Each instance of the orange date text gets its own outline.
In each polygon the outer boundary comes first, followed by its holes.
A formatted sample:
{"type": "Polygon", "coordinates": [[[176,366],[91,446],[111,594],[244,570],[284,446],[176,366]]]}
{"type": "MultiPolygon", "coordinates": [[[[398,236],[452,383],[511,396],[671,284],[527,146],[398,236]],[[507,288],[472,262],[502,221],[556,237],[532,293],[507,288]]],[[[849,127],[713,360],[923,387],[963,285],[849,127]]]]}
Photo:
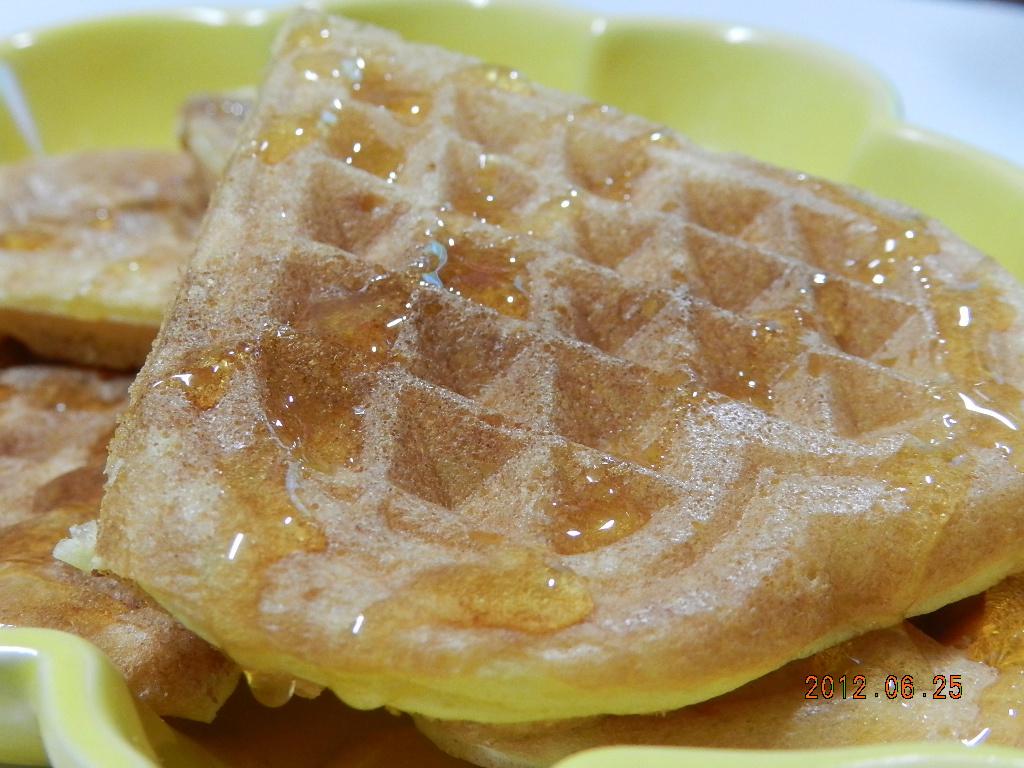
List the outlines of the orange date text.
{"type": "Polygon", "coordinates": [[[849,677],[845,674],[838,676],[828,674],[820,675],[808,674],[804,681],[806,688],[804,698],[810,700],[839,698],[837,699],[865,700],[869,698],[878,698],[910,700],[915,698],[948,699],[960,699],[964,693],[960,674],[937,674],[933,676],[929,686],[916,685],[914,676],[909,674],[901,675],[891,674],[883,679],[869,680],[865,675],[857,674],[849,677]]]}

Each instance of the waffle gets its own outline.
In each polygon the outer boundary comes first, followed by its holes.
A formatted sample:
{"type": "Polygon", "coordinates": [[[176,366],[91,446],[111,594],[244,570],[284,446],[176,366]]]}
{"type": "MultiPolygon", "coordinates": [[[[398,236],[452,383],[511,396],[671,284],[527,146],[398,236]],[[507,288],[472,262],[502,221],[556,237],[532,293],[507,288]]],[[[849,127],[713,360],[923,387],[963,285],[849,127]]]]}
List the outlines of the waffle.
{"type": "Polygon", "coordinates": [[[908,622],[892,628],[874,631],[786,666],[721,697],[664,714],[499,725],[418,719],[417,726],[448,753],[487,768],[531,768],[550,765],[583,749],[616,745],[647,745],[745,749],[811,749],[897,742],[946,740],[1019,746],[1024,744],[1024,731],[1018,717],[1024,652],[1024,576],[1009,577],[967,605],[956,607],[957,618],[940,613],[927,621],[940,630],[935,640],[908,622]],[[893,674],[897,683],[887,690],[885,680],[893,674]],[[913,691],[903,684],[907,675],[913,680],[913,691]],[[824,676],[830,677],[825,699],[824,676]],[[863,686],[854,676],[863,675],[863,686]]]}
{"type": "Polygon", "coordinates": [[[108,377],[89,371],[23,364],[0,372],[0,421],[3,446],[0,462],[0,626],[44,627],[72,632],[99,646],[122,672],[134,694],[158,713],[208,721],[231,691],[239,674],[236,667],[203,641],[187,631],[136,588],[113,576],[84,573],[53,558],[54,546],[67,534],[69,526],[82,526],[97,516],[103,485],[103,464],[116,417],[126,402],[128,378],[108,377]]]}
{"type": "Polygon", "coordinates": [[[988,587],[1024,564],[1019,462],[1020,288],[991,261],[913,211],[797,174],[702,150],[641,119],[529,84],[520,74],[427,46],[408,44],[389,32],[315,15],[297,16],[281,33],[272,67],[204,224],[185,284],[138,379],[112,450],[98,549],[109,568],[133,579],[189,626],[287,695],[291,678],[330,687],[354,707],[389,706],[438,718],[506,722],[662,711],[716,696],[802,656],[988,587]]]}
{"type": "Polygon", "coordinates": [[[436,744],[454,756],[488,768],[531,768],[554,765],[558,760],[588,748],[618,745],[644,745],[742,749],[809,749],[898,742],[971,739],[979,733],[981,702],[997,676],[994,670],[936,642],[907,625],[875,631],[783,667],[726,695],[669,713],[500,725],[419,719],[416,725],[436,744]],[[934,675],[948,676],[953,668],[960,676],[964,694],[959,701],[931,699],[934,675]],[[897,687],[897,702],[885,696],[885,679],[895,672],[898,681],[908,674],[914,681],[917,698],[923,689],[929,697],[904,700],[897,687]],[[846,697],[852,697],[862,686],[852,683],[855,675],[864,675],[863,701],[843,700],[843,683],[836,683],[829,700],[821,699],[820,680],[827,674],[834,681],[845,675],[846,697]],[[809,675],[819,681],[813,701],[804,699],[811,686],[805,681],[809,675]]]}
{"type": "Polygon", "coordinates": [[[214,95],[199,95],[191,97],[183,106],[180,114],[179,137],[182,145],[196,161],[207,187],[213,190],[223,173],[235,145],[242,122],[251,110],[254,96],[247,88],[233,93],[214,95]]]}
{"type": "Polygon", "coordinates": [[[113,432],[116,418],[125,404],[129,379],[122,377],[106,378],[91,372],[22,363],[0,369],[0,434],[3,440],[0,452],[0,526],[7,528],[37,517],[34,499],[52,485],[55,491],[60,490],[64,478],[73,480],[76,473],[84,467],[88,467],[89,491],[96,490],[96,497],[84,499],[98,507],[102,478],[93,483],[97,469],[101,475],[107,444],[113,432]]]}
{"type": "Polygon", "coordinates": [[[1024,747],[1024,730],[1021,726],[1021,703],[1024,692],[1024,576],[1016,576],[1005,580],[985,593],[983,609],[966,650],[968,656],[999,670],[999,676],[995,683],[987,688],[981,701],[982,713],[978,723],[990,730],[991,740],[995,743],[1024,747]]]}
{"type": "Polygon", "coordinates": [[[192,250],[198,223],[206,205],[206,190],[190,159],[186,154],[142,151],[98,151],[60,157],[27,160],[0,170],[0,333],[13,336],[44,357],[124,369],[138,367],[143,362],[179,278],[179,269],[192,250]]]}

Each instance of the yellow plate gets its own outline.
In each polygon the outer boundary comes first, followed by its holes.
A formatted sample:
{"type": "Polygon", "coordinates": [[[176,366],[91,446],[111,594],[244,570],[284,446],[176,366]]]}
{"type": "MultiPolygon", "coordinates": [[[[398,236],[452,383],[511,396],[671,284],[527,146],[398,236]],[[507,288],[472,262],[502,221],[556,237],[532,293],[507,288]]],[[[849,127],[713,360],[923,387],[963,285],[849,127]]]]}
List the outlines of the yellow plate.
{"type": "MultiPolygon", "coordinates": [[[[599,18],[549,7],[466,1],[354,0],[331,4],[332,9],[395,29],[413,39],[432,42],[525,70],[538,82],[579,93],[669,124],[708,146],[747,154],[858,186],[908,203],[940,219],[1024,279],[1024,171],[968,147],[902,123],[893,90],[870,69],[828,49],[750,29],[690,23],[599,18]]],[[[172,146],[177,106],[192,92],[234,88],[258,81],[280,13],[205,10],[122,17],[16,36],[0,46],[0,59],[18,82],[48,153],[104,146],[172,146]]],[[[40,630],[0,629],[0,761],[42,765],[48,757],[57,768],[152,766],[155,759],[181,768],[210,764],[193,746],[133,703],[108,662],[89,645],[71,636],[40,630]]],[[[1024,766],[1024,751],[950,744],[885,746],[839,750],[767,753],[627,748],[600,750],[569,758],[563,768],[690,768],[714,762],[719,768],[841,766],[1024,766]]],[[[29,153],[10,112],[0,107],[0,162],[29,153]]]]}

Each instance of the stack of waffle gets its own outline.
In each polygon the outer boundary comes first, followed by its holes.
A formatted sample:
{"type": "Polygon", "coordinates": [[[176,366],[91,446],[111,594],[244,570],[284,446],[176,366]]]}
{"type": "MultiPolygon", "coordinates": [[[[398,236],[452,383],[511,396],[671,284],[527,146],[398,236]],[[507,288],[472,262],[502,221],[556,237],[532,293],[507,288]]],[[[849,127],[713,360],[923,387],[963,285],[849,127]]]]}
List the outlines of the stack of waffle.
{"type": "MultiPolygon", "coordinates": [[[[442,747],[484,765],[543,765],[585,746],[615,742],[790,747],[927,737],[971,738],[1009,700],[1020,652],[991,653],[987,633],[963,630],[961,651],[942,645],[901,621],[986,589],[1024,566],[1021,455],[1022,290],[999,266],[914,211],[812,178],[697,148],[661,126],[534,85],[518,73],[343,20],[305,12],[285,26],[255,106],[229,100],[192,104],[184,136],[213,180],[226,165],[183,278],[112,443],[94,564],[130,581],[245,670],[256,696],[269,704],[329,688],[351,706],[405,710],[442,747]],[[916,699],[898,714],[801,701],[805,677],[843,665],[849,656],[868,678],[894,666],[920,679],[958,673],[965,693],[959,710],[916,699]]],[[[1011,580],[984,609],[986,627],[1019,627],[1019,585],[1011,580]]],[[[85,527],[63,551],[87,551],[93,529],[85,527]]],[[[1013,716],[992,738],[1014,742],[1013,716]]]]}

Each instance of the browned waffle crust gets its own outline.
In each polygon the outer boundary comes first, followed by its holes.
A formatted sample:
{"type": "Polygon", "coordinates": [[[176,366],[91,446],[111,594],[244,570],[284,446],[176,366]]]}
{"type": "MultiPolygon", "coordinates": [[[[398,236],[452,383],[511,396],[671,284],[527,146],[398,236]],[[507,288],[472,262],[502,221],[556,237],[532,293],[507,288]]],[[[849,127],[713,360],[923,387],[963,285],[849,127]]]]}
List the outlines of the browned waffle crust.
{"type": "MultiPolygon", "coordinates": [[[[988,727],[988,743],[1013,743],[1021,738],[1020,727],[985,704],[999,675],[996,670],[968,657],[963,650],[943,646],[907,624],[866,634],[787,665],[724,696],[667,713],[629,716],[610,716],[530,723],[496,724],[418,719],[419,729],[450,754],[487,768],[540,768],[588,748],[621,745],[640,745],[743,749],[811,749],[897,742],[972,739],[988,727]],[[951,690],[959,698],[950,700],[949,677],[954,674],[960,687],[951,690]],[[895,674],[895,682],[887,691],[886,679],[895,674]],[[940,690],[936,674],[945,681],[940,690]]],[[[1019,675],[1017,668],[1007,674],[1019,675]]]]}
{"type": "MultiPolygon", "coordinates": [[[[108,442],[113,432],[117,415],[125,405],[129,379],[125,377],[105,377],[93,372],[50,366],[19,364],[8,366],[0,362],[0,434],[3,440],[0,452],[0,526],[11,526],[32,518],[39,489],[59,484],[59,478],[73,475],[84,467],[90,467],[101,475],[108,442]]],[[[98,507],[101,480],[90,485],[96,491],[93,502],[98,507]]]]}
{"type": "Polygon", "coordinates": [[[208,216],[184,285],[138,382],[112,452],[99,547],[111,568],[136,580],[187,623],[250,669],[327,684],[356,707],[387,705],[440,717],[506,721],[664,710],[711,697],[823,646],[982,589],[1023,564],[1019,438],[1020,289],[1000,268],[937,225],[904,208],[789,172],[702,150],[645,121],[529,84],[516,73],[345,21],[305,15],[288,24],[257,106],[208,216]]]}
{"type": "Polygon", "coordinates": [[[42,627],[75,633],[97,645],[124,675],[132,692],[159,714],[209,721],[234,687],[238,669],[213,648],[177,623],[136,587],[116,576],[84,573],[52,557],[55,544],[68,535],[69,526],[83,524],[97,517],[104,480],[103,464],[116,417],[125,404],[129,379],[88,371],[37,365],[23,365],[0,370],[0,431],[3,447],[0,456],[0,626],[42,627]]]}
{"type": "Polygon", "coordinates": [[[26,160],[0,170],[0,334],[13,336],[44,357],[117,368],[133,368],[142,364],[179,278],[179,270],[191,252],[198,224],[206,204],[206,190],[191,158],[183,153],[116,150],[26,160]]]}
{"type": "Polygon", "coordinates": [[[863,635],[790,664],[723,696],[669,713],[619,717],[613,716],[502,725],[417,718],[419,728],[447,752],[487,768],[531,768],[550,765],[571,754],[594,747],[629,744],[744,749],[810,749],[910,741],[961,740],[965,742],[1020,746],[1024,743],[1024,730],[1019,715],[1021,675],[1024,671],[1024,576],[1015,574],[983,593],[925,618],[940,642],[925,635],[909,623],[863,635]]]}

